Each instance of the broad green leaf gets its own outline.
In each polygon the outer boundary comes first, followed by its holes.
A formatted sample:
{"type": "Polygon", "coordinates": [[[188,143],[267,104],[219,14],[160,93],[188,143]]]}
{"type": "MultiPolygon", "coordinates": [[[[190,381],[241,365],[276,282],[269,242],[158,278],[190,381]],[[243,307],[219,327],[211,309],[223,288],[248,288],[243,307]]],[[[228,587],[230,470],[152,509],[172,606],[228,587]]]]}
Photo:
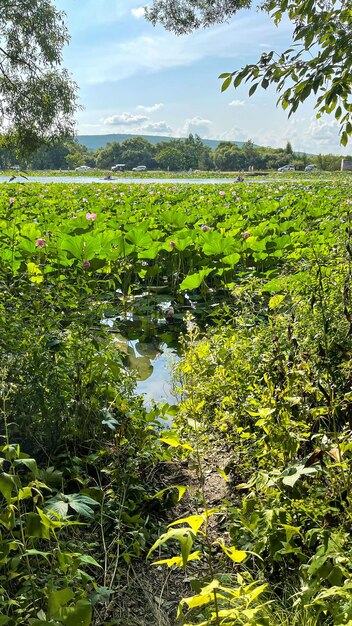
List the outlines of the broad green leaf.
{"type": "Polygon", "coordinates": [[[225,546],[223,543],[219,542],[219,544],[224,552],[233,562],[237,563],[241,563],[247,556],[247,552],[246,552],[242,550],[238,550],[234,547],[233,546],[229,547],[225,546]]]}
{"type": "Polygon", "coordinates": [[[92,617],[92,607],[89,601],[85,599],[79,599],[74,606],[66,607],[61,611],[62,615],[61,619],[66,626],[90,626],[92,617]]]}
{"type": "Polygon", "coordinates": [[[11,500],[11,496],[12,492],[16,489],[16,484],[13,477],[10,475],[4,472],[3,471],[0,475],[0,492],[3,496],[7,502],[9,504],[11,500]]]}
{"type": "Polygon", "coordinates": [[[38,471],[37,464],[34,458],[21,458],[14,461],[14,465],[25,465],[32,473],[35,477],[37,477],[38,471]]]}
{"type": "Polygon", "coordinates": [[[32,537],[37,537],[46,539],[50,539],[50,527],[44,524],[43,523],[39,514],[33,512],[29,512],[31,513],[26,514],[26,532],[27,536],[32,537]]]}
{"type": "Polygon", "coordinates": [[[283,295],[279,295],[279,294],[274,296],[269,299],[269,307],[271,310],[277,308],[282,302],[285,298],[285,296],[283,295]]]}
{"type": "Polygon", "coordinates": [[[168,525],[170,527],[181,524],[187,523],[192,529],[195,535],[196,535],[199,530],[205,521],[206,517],[205,515],[192,515],[185,518],[182,518],[175,521],[168,525]]]}
{"type": "MultiPolygon", "coordinates": [[[[183,560],[181,556],[177,556],[167,559],[163,559],[158,561],[154,561],[151,565],[166,565],[170,568],[174,566],[179,567],[183,567],[183,560]]],[[[200,560],[202,555],[201,551],[197,551],[189,554],[188,558],[188,562],[192,561],[193,560],[200,560]]]]}
{"type": "Polygon", "coordinates": [[[92,556],[88,555],[80,555],[79,558],[80,563],[82,563],[92,565],[99,568],[103,568],[102,567],[92,556]]]}
{"type": "Polygon", "coordinates": [[[179,287],[181,291],[195,289],[199,287],[203,281],[205,277],[211,274],[212,268],[208,268],[199,271],[199,272],[189,275],[182,281],[179,287]]]}
{"type": "Polygon", "coordinates": [[[172,485],[170,486],[165,488],[159,491],[152,496],[152,498],[160,498],[165,493],[176,489],[178,492],[178,497],[177,501],[179,502],[182,498],[188,488],[187,486],[179,485],[172,485]]]}
{"type": "Polygon", "coordinates": [[[73,599],[74,595],[72,591],[67,587],[62,589],[50,592],[48,598],[48,617],[50,618],[55,617],[59,617],[58,613],[59,613],[60,608],[64,606],[73,599]]]}
{"type": "Polygon", "coordinates": [[[28,262],[27,265],[27,269],[30,282],[39,284],[43,282],[44,278],[43,274],[41,270],[36,264],[32,262],[28,262]]]}
{"type": "Polygon", "coordinates": [[[147,558],[149,557],[152,552],[165,543],[171,539],[175,539],[179,542],[181,551],[182,559],[183,569],[185,569],[188,561],[188,557],[190,553],[191,548],[193,544],[194,534],[190,528],[181,528],[177,529],[171,528],[170,530],[160,536],[158,540],[153,544],[148,553],[147,558]]]}
{"type": "Polygon", "coordinates": [[[164,443],[170,446],[175,448],[180,447],[187,450],[192,451],[193,451],[193,448],[187,443],[182,443],[179,439],[177,435],[173,433],[170,433],[170,435],[161,437],[159,440],[164,443]]]}

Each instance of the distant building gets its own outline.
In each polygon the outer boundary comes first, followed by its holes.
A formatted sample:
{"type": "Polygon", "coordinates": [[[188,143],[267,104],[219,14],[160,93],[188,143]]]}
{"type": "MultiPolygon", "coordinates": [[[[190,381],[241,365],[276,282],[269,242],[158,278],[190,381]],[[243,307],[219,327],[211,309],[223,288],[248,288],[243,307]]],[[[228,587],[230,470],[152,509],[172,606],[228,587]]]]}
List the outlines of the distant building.
{"type": "Polygon", "coordinates": [[[352,160],[348,159],[342,159],[341,164],[341,171],[352,171],[352,160]]]}

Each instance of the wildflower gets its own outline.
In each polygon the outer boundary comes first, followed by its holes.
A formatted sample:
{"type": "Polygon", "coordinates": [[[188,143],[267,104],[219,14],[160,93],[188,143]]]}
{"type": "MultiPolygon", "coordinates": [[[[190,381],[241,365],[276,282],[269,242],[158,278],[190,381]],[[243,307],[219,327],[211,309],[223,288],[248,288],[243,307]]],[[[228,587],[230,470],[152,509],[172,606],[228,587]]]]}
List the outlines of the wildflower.
{"type": "Polygon", "coordinates": [[[86,261],[83,261],[82,266],[83,269],[89,269],[90,267],[90,263],[87,259],[86,261]]]}
{"type": "Polygon", "coordinates": [[[169,244],[171,249],[174,249],[176,245],[175,241],[170,241],[169,244]]]}
{"type": "Polygon", "coordinates": [[[350,205],[351,203],[352,205],[352,200],[348,199],[346,200],[346,204],[350,205]]]}
{"type": "Polygon", "coordinates": [[[86,219],[89,220],[90,220],[94,221],[96,218],[97,217],[95,213],[91,213],[87,212],[86,215],[86,219]]]}
{"type": "Polygon", "coordinates": [[[12,205],[13,204],[15,200],[14,197],[10,197],[9,200],[9,204],[12,205]]]}
{"type": "Polygon", "coordinates": [[[38,238],[35,243],[35,246],[38,248],[44,248],[46,245],[46,240],[42,238],[38,238]]]}
{"type": "Polygon", "coordinates": [[[220,197],[221,196],[225,196],[226,194],[226,192],[222,190],[220,191],[219,192],[220,197]]]}
{"type": "Polygon", "coordinates": [[[247,231],[246,231],[242,233],[242,237],[244,240],[248,238],[249,236],[250,238],[250,233],[247,231]]]}
{"type": "Polygon", "coordinates": [[[201,230],[204,232],[206,232],[210,230],[210,227],[204,224],[202,225],[201,226],[201,230]]]}

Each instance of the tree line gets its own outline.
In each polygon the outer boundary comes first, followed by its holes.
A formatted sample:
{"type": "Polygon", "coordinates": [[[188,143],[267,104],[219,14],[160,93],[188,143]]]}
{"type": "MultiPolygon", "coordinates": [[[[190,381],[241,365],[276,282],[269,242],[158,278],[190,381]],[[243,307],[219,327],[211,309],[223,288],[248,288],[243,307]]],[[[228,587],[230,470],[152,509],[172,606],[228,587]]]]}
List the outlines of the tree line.
{"type": "Polygon", "coordinates": [[[194,170],[209,171],[248,171],[275,170],[287,164],[294,165],[296,169],[302,170],[310,163],[325,171],[335,171],[340,169],[341,156],[329,154],[310,155],[294,152],[289,141],[284,148],[257,147],[250,140],[239,146],[233,142],[223,141],[213,150],[203,142],[199,136],[190,134],[187,138],[170,140],[153,144],[143,137],[133,137],[120,142],[111,142],[95,151],[90,150],[75,140],[66,140],[45,143],[29,156],[18,161],[15,152],[7,147],[0,148],[0,167],[4,170],[12,169],[15,164],[23,169],[38,170],[68,170],[84,165],[103,170],[110,170],[115,164],[124,164],[126,171],[143,164],[149,170],[184,171],[194,170]]]}

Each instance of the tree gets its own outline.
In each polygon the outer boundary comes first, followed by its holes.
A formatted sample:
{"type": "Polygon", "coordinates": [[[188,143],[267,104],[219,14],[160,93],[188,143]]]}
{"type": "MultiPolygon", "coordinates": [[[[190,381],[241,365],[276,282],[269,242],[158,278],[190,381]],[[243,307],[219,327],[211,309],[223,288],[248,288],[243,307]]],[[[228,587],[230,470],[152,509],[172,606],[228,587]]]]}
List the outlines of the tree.
{"type": "Polygon", "coordinates": [[[95,154],[92,152],[85,146],[76,141],[70,143],[70,151],[65,158],[66,165],[71,169],[84,165],[95,167],[96,163],[95,154]]]}
{"type": "Polygon", "coordinates": [[[96,152],[96,164],[99,169],[111,169],[112,166],[121,163],[121,155],[122,151],[121,144],[117,142],[109,142],[105,147],[99,148],[96,152]]]}
{"type": "Polygon", "coordinates": [[[70,153],[70,147],[64,143],[55,142],[55,144],[42,144],[36,152],[31,155],[29,162],[30,169],[37,170],[51,170],[68,169],[66,158],[70,153]]]}
{"type": "Polygon", "coordinates": [[[156,160],[162,169],[173,171],[179,171],[185,169],[185,162],[184,155],[181,150],[177,147],[173,147],[171,143],[163,144],[158,144],[161,146],[156,155],[156,160]]]}
{"type": "Polygon", "coordinates": [[[63,47],[69,39],[63,13],[57,10],[50,0],[0,0],[0,132],[5,138],[7,145],[19,147],[22,153],[30,153],[45,140],[72,135],[74,130],[73,115],[76,109],[76,85],[70,78],[66,70],[60,68],[63,47]]]}
{"type": "MultiPolygon", "coordinates": [[[[293,26],[293,45],[285,51],[278,53],[272,51],[263,53],[256,63],[247,65],[242,69],[224,73],[219,77],[223,79],[222,90],[224,91],[232,84],[237,87],[245,81],[251,84],[249,95],[253,95],[259,86],[265,89],[270,85],[274,85],[279,96],[278,103],[291,114],[311,95],[315,97],[317,117],[325,113],[329,114],[333,113],[340,126],[340,141],[345,146],[352,131],[352,104],[350,96],[352,88],[352,75],[350,70],[352,63],[352,13],[349,0],[263,0],[261,7],[269,13],[277,26],[283,18],[288,18],[293,26]]],[[[153,5],[146,12],[146,17],[154,24],[160,22],[168,29],[180,34],[191,32],[195,29],[228,20],[241,8],[248,8],[253,3],[246,0],[166,0],[154,0],[153,5]]]]}
{"type": "Polygon", "coordinates": [[[217,169],[224,171],[235,171],[242,170],[245,166],[245,156],[241,149],[235,144],[231,142],[224,141],[219,143],[215,150],[214,155],[214,162],[217,169]]]}
{"type": "Polygon", "coordinates": [[[151,169],[156,165],[154,157],[156,151],[156,147],[143,137],[135,137],[124,140],[121,144],[121,163],[126,164],[126,168],[129,169],[140,165],[144,165],[151,169]]]}

